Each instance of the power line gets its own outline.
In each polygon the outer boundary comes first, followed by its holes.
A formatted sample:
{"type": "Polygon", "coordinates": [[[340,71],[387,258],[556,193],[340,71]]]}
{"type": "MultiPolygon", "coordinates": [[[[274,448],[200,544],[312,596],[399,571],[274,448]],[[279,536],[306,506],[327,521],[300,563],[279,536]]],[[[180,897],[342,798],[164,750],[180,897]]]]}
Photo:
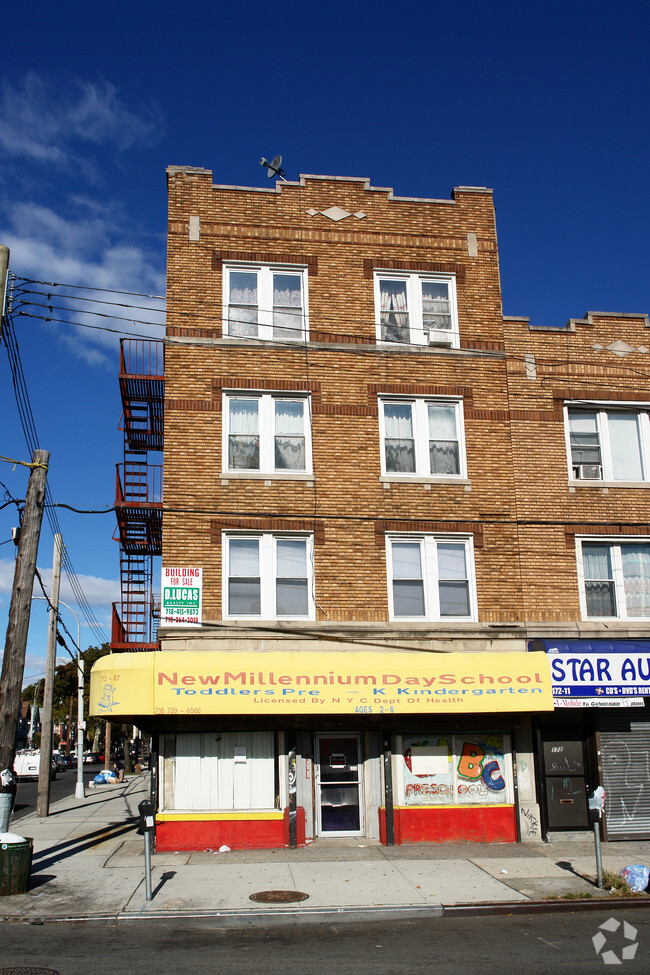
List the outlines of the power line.
{"type": "MultiPolygon", "coordinates": [[[[19,417],[28,448],[33,453],[38,447],[39,441],[15,332],[12,314],[6,314],[4,321],[4,331],[19,417]]],[[[106,634],[90,606],[76,574],[68,550],[64,547],[65,558],[64,563],[64,570],[69,583],[88,625],[101,643],[107,642],[106,634]]],[[[46,517],[53,534],[62,534],[56,513],[49,483],[45,487],[46,517]]]]}
{"type": "Polygon", "coordinates": [[[14,276],[15,280],[33,284],[39,284],[48,287],[63,287],[100,293],[104,293],[115,294],[154,299],[165,300],[165,296],[142,293],[137,293],[112,289],[107,289],[98,287],[84,286],[75,284],[50,282],[18,276],[14,276]]]}

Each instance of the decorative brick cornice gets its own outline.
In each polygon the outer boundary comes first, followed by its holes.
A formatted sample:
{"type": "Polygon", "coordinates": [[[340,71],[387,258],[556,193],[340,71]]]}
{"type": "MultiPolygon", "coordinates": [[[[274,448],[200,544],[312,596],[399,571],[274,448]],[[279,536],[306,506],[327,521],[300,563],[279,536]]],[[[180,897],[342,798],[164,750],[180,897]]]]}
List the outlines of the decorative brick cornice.
{"type": "Polygon", "coordinates": [[[486,340],[460,339],[460,349],[467,351],[486,351],[505,352],[505,345],[503,341],[497,340],[486,340]]]}
{"type": "Polygon", "coordinates": [[[616,523],[595,525],[587,523],[564,527],[565,541],[568,548],[574,548],[576,536],[622,537],[631,536],[650,536],[650,524],[624,524],[616,523]]]}
{"type": "Polygon", "coordinates": [[[225,376],[213,377],[212,384],[213,395],[219,399],[219,409],[221,409],[221,395],[224,390],[232,390],[289,393],[311,393],[312,412],[317,412],[322,400],[321,389],[323,385],[319,382],[308,382],[301,380],[271,379],[263,379],[258,377],[242,376],[233,377],[225,376]]]}
{"type": "Polygon", "coordinates": [[[375,541],[377,545],[383,547],[386,533],[407,533],[411,534],[428,533],[445,534],[456,533],[474,536],[474,547],[483,547],[483,526],[470,522],[444,522],[413,520],[376,520],[375,525],[375,541]]]}
{"type": "Polygon", "coordinates": [[[391,258],[375,257],[377,258],[367,258],[363,260],[364,278],[373,279],[375,270],[401,271],[405,273],[417,272],[454,274],[459,282],[464,282],[466,273],[465,266],[453,263],[422,261],[405,258],[398,260],[391,258]]]}
{"type": "Polygon", "coordinates": [[[166,326],[166,337],[171,338],[198,338],[213,339],[222,337],[222,327],[220,323],[209,328],[195,327],[166,326]]]}
{"type": "Polygon", "coordinates": [[[261,264],[302,265],[307,266],[310,275],[317,276],[318,272],[318,258],[313,255],[290,253],[212,250],[212,270],[219,270],[224,262],[233,261],[244,261],[252,263],[261,264]]]}
{"type": "Polygon", "coordinates": [[[443,396],[462,398],[467,405],[471,406],[473,402],[473,391],[471,386],[440,386],[432,384],[410,383],[394,383],[384,382],[382,383],[367,384],[369,406],[375,403],[378,396],[402,395],[417,396],[443,396]]]}
{"type": "Polygon", "coordinates": [[[213,544],[221,545],[221,532],[228,531],[244,531],[286,533],[291,532],[306,532],[313,533],[316,544],[323,544],[325,540],[325,529],[322,521],[311,519],[298,519],[292,516],[282,517],[276,516],[272,517],[264,516],[244,518],[232,516],[232,518],[224,517],[210,520],[210,539],[213,544]]]}

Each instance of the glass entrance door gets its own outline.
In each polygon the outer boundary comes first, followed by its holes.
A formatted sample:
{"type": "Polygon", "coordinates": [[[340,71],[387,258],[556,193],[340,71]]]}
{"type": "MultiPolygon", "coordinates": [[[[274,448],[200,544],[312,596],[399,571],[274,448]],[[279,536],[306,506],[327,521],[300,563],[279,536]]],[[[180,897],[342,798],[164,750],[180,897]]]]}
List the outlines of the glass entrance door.
{"type": "Polygon", "coordinates": [[[350,734],[317,734],[315,745],[317,798],[317,835],[331,836],[336,835],[362,835],[364,827],[363,821],[361,745],[360,735],[350,734]]]}

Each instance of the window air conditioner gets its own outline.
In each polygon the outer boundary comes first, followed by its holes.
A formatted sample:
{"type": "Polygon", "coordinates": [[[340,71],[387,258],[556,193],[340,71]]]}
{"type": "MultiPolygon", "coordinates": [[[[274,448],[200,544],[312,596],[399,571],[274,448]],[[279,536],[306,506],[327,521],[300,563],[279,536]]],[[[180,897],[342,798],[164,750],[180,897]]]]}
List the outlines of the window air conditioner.
{"type": "Polygon", "coordinates": [[[574,478],[579,479],[591,479],[602,480],[602,469],[601,465],[593,464],[583,464],[581,465],[574,466],[574,478]]]}
{"type": "Polygon", "coordinates": [[[451,346],[453,343],[453,335],[449,329],[429,329],[426,334],[427,344],[435,346],[451,346]]]}

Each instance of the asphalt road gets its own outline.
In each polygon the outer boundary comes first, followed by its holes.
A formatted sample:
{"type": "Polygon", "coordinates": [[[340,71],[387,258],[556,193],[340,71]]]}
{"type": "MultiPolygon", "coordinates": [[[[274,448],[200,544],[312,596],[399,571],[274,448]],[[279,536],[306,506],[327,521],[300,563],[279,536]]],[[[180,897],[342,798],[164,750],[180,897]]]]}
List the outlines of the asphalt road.
{"type": "MultiPolygon", "coordinates": [[[[38,784],[36,780],[19,780],[17,787],[16,800],[11,822],[16,822],[36,809],[37,788],[38,784]]],[[[50,782],[50,804],[69,795],[74,795],[77,771],[75,766],[58,772],[56,778],[50,782]]],[[[88,784],[101,768],[101,765],[86,765],[84,769],[84,784],[87,788],[88,784]]]]}
{"type": "Polygon", "coordinates": [[[276,926],[247,922],[240,928],[227,927],[221,919],[144,921],[109,923],[4,923],[0,943],[0,969],[39,972],[46,968],[63,975],[236,975],[261,972],[265,975],[429,975],[467,975],[467,971],[505,975],[578,975],[611,970],[605,952],[613,951],[622,974],[648,971],[650,946],[650,908],[616,912],[593,911],[574,914],[491,916],[350,922],[343,920],[318,924],[293,919],[276,926]],[[622,950],[637,944],[634,957],[623,959],[622,950]],[[592,938],[606,942],[597,951],[592,938]]]}

